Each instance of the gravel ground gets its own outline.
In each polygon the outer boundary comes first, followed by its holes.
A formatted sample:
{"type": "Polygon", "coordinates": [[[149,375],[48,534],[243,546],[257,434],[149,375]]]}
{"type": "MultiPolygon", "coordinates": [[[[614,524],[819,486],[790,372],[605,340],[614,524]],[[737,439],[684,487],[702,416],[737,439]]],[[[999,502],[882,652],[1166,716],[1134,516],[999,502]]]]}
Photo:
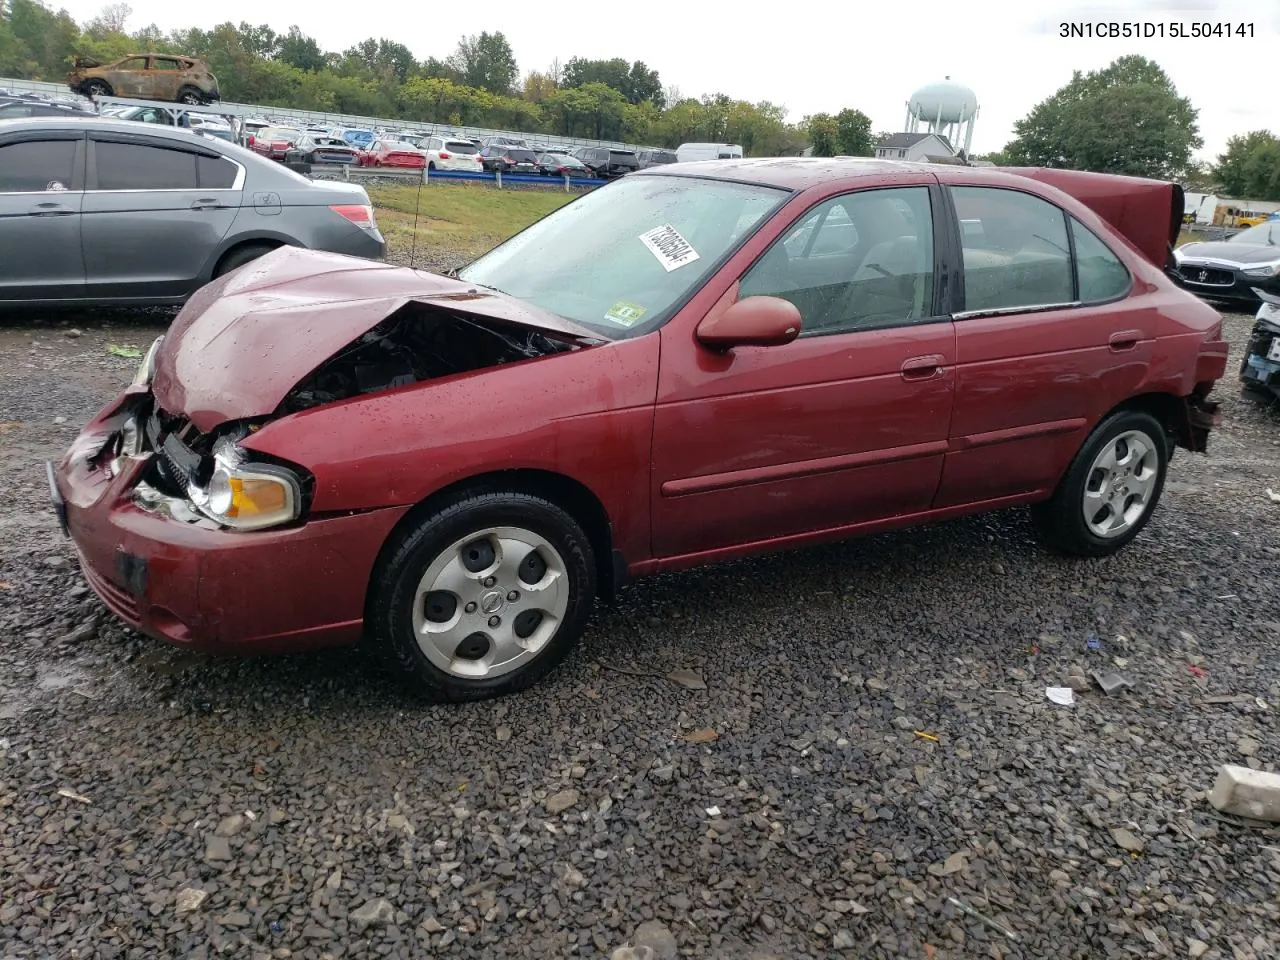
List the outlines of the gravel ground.
{"type": "MultiPolygon", "coordinates": [[[[637,941],[659,957],[1146,957],[1271,958],[1280,954],[1280,834],[1218,819],[1203,797],[1222,762],[1280,768],[1276,512],[1264,489],[1280,486],[1280,415],[1237,399],[1233,371],[1221,388],[1227,416],[1207,458],[1178,454],[1156,521],[1122,556],[1099,562],[1063,563],[1034,547],[1026,517],[1016,512],[641,582],[598,616],[579,650],[537,690],[503,701],[449,708],[419,702],[361,650],[239,662],[197,660],[131,633],[109,617],[81,581],[69,543],[57,536],[40,467],[131,373],[134,362],[107,355],[107,344],[145,346],[161,327],[152,319],[96,315],[39,326],[25,320],[0,327],[0,943],[3,958],[648,956],[637,941]],[[1136,686],[1113,697],[1086,688],[1070,708],[1050,704],[1044,692],[1083,671],[1119,665],[1136,686]],[[696,672],[705,690],[660,679],[675,668],[696,672]]],[[[1234,369],[1251,320],[1230,316],[1234,369]]]]}

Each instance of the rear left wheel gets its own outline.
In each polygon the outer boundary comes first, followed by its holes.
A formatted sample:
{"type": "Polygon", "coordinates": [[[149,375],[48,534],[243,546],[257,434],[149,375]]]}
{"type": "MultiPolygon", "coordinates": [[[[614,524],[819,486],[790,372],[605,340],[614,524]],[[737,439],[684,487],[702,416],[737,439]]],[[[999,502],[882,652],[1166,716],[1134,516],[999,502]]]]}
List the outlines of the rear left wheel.
{"type": "Polygon", "coordinates": [[[178,93],[177,102],[190,105],[202,105],[206,103],[206,98],[198,88],[188,85],[182,87],[178,93]]]}
{"type": "Polygon", "coordinates": [[[1046,545],[1062,553],[1086,557],[1103,557],[1117,552],[1137,536],[1149,521],[1163,491],[1169,459],[1169,445],[1162,424],[1146,412],[1120,411],[1099,424],[1077,454],[1050,501],[1035,505],[1031,511],[1038,533],[1046,545]]]}
{"type": "Polygon", "coordinates": [[[505,695],[527,688],[547,674],[564,658],[585,629],[596,591],[595,561],[590,541],[578,523],[560,507],[535,496],[507,491],[472,494],[431,513],[389,545],[372,579],[367,625],[374,636],[387,645],[397,665],[430,693],[450,701],[478,700],[505,695]]]}

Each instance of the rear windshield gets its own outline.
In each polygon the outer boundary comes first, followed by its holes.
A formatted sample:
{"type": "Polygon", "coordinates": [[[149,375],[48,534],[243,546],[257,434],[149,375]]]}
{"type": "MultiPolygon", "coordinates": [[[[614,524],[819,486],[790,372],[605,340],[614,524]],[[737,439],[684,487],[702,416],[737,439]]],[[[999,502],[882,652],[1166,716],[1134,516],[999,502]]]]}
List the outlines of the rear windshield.
{"type": "Polygon", "coordinates": [[[536,162],[536,156],[532,151],[523,149],[513,149],[505,150],[505,155],[511,159],[517,161],[523,161],[536,162]]]}
{"type": "Polygon", "coordinates": [[[263,139],[285,140],[285,141],[294,142],[301,136],[301,132],[295,129],[279,128],[267,128],[261,131],[261,135],[263,139]]]}
{"type": "Polygon", "coordinates": [[[613,159],[632,160],[636,160],[636,155],[633,151],[617,150],[610,150],[610,157],[613,159]]]}
{"type": "Polygon", "coordinates": [[[473,155],[479,153],[479,148],[475,145],[466,141],[446,141],[443,148],[447,151],[465,155],[473,155]]]}

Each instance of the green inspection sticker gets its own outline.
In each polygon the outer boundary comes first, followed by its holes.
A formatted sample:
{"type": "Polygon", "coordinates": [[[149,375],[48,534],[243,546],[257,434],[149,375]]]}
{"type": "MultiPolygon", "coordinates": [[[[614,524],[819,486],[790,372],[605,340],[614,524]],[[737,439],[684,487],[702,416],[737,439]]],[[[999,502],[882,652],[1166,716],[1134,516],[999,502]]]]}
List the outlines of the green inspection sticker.
{"type": "Polygon", "coordinates": [[[634,303],[619,301],[614,304],[604,316],[605,320],[624,327],[630,327],[636,324],[646,312],[646,308],[634,303]]]}

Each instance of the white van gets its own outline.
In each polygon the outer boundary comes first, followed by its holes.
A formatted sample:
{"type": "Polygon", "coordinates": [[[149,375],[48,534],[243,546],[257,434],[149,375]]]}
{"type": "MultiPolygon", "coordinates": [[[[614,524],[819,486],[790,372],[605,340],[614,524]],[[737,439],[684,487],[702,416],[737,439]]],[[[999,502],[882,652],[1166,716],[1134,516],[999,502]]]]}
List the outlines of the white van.
{"type": "Polygon", "coordinates": [[[684,162],[723,159],[741,159],[743,155],[742,147],[735,144],[709,143],[687,143],[679,146],[676,152],[677,162],[684,162]]]}

